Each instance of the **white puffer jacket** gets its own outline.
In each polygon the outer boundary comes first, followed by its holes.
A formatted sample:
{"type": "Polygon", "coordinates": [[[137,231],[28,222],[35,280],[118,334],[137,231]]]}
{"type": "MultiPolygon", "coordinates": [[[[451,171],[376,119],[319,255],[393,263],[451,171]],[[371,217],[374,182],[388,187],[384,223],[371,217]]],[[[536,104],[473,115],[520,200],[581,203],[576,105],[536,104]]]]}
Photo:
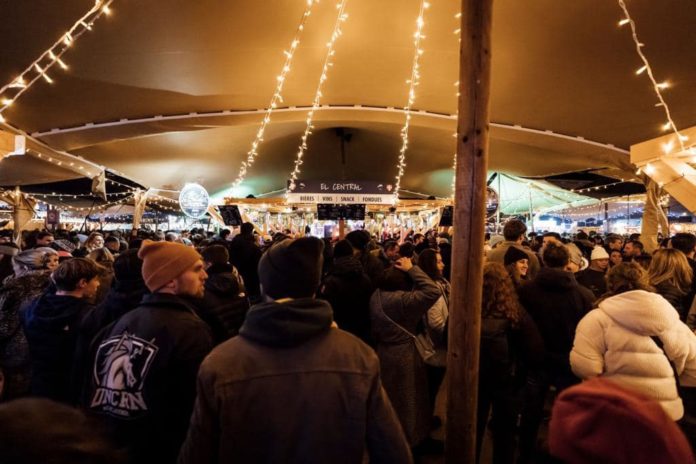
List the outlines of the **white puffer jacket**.
{"type": "Polygon", "coordinates": [[[598,308],[591,311],[578,324],[570,359],[573,372],[582,379],[602,376],[628,388],[635,390],[658,401],[673,420],[679,420],[684,414],[682,402],[678,394],[672,368],[664,353],[650,337],[657,336],[661,339],[665,351],[674,364],[683,386],[696,386],[696,335],[681,321],[675,309],[660,295],[640,290],[635,290],[611,297],[601,302],[598,308]]]}

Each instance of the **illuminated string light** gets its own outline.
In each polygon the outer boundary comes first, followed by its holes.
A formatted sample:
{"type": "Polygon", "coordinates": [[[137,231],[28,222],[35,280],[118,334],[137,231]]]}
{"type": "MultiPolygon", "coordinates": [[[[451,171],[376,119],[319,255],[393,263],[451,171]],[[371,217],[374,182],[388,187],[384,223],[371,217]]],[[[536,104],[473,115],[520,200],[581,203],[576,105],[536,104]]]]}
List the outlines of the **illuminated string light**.
{"type": "MultiPolygon", "coordinates": [[[[109,6],[114,0],[97,0],[90,10],[75,22],[72,27],[68,30],[33,62],[27,66],[21,74],[0,89],[0,95],[14,93],[4,99],[15,101],[36,82],[40,77],[49,83],[53,83],[53,79],[46,73],[55,63],[63,69],[68,69],[67,65],[61,58],[70,46],[87,30],[91,30],[96,20],[104,14],[108,14],[109,6]]],[[[3,101],[0,110],[0,115],[10,106],[3,101]]],[[[3,117],[0,122],[5,122],[3,117]]]]}
{"type": "Polygon", "coordinates": [[[305,25],[314,5],[319,0],[307,0],[305,9],[292,41],[288,50],[284,50],[285,60],[280,73],[276,78],[276,88],[274,93],[267,108],[263,119],[252,143],[251,148],[247,153],[247,158],[242,163],[237,177],[233,183],[231,188],[236,188],[243,182],[246,177],[248,170],[253,164],[258,154],[258,149],[263,140],[263,136],[267,126],[270,123],[273,110],[277,107],[278,103],[283,101],[281,93],[287,76],[290,71],[294,55],[300,43],[300,41],[305,25]]]}
{"type": "Polygon", "coordinates": [[[611,183],[600,185],[598,186],[588,187],[580,189],[571,189],[570,191],[573,193],[581,193],[585,192],[596,191],[617,185],[625,183],[626,181],[622,179],[622,180],[611,183]]]}
{"type": "MultiPolygon", "coordinates": [[[[456,179],[457,157],[457,147],[455,144],[455,150],[453,158],[453,163],[452,167],[453,173],[451,187],[452,193],[451,198],[454,199],[456,192],[456,179]]],[[[459,81],[455,81],[454,86],[456,89],[455,96],[456,94],[457,100],[460,96],[459,87],[459,81]]],[[[458,36],[458,41],[461,42],[461,26],[454,31],[458,36]]],[[[462,14],[463,13],[459,12],[453,16],[459,24],[462,14]]],[[[458,135],[456,131],[451,135],[456,139],[458,135]]],[[[457,107],[458,109],[458,102],[457,107]]],[[[458,110],[457,113],[458,116],[458,110]]]]}
{"type": "Polygon", "coordinates": [[[303,157],[308,147],[308,140],[313,128],[313,116],[320,106],[323,86],[327,79],[329,70],[333,65],[332,61],[335,54],[334,46],[336,41],[342,34],[341,25],[347,20],[348,16],[345,12],[345,8],[348,0],[342,0],[336,6],[338,11],[332,34],[330,40],[327,44],[327,49],[322,70],[317,87],[311,108],[307,114],[305,130],[301,138],[296,157],[293,170],[290,175],[290,183],[288,193],[295,189],[295,182],[298,178],[300,171],[300,167],[303,163],[303,157]]]}
{"type": "Polygon", "coordinates": [[[664,131],[671,129],[675,134],[680,145],[681,151],[685,151],[685,147],[683,143],[683,137],[678,130],[676,125],[673,121],[669,107],[664,99],[661,91],[668,88],[670,86],[669,82],[664,82],[658,83],[654,76],[653,71],[647,58],[642,51],[643,43],[638,39],[635,22],[630,15],[628,9],[624,0],[618,0],[619,5],[623,11],[625,16],[619,23],[620,27],[629,24],[631,28],[632,36],[636,49],[636,51],[644,65],[636,71],[636,75],[646,72],[653,86],[655,92],[659,101],[658,105],[664,108],[665,114],[668,122],[662,126],[664,131]]]}
{"type": "Polygon", "coordinates": [[[395,178],[394,197],[394,202],[398,202],[401,180],[404,174],[406,165],[406,153],[409,143],[409,136],[408,136],[411,118],[411,108],[415,102],[416,96],[415,92],[420,82],[420,70],[419,59],[424,52],[421,46],[421,42],[425,37],[422,32],[425,24],[424,17],[425,11],[430,6],[427,1],[422,0],[420,6],[419,14],[416,21],[417,28],[414,34],[414,52],[411,73],[411,77],[407,82],[409,86],[408,100],[405,108],[406,120],[401,130],[402,145],[400,150],[397,167],[397,174],[395,178]]]}

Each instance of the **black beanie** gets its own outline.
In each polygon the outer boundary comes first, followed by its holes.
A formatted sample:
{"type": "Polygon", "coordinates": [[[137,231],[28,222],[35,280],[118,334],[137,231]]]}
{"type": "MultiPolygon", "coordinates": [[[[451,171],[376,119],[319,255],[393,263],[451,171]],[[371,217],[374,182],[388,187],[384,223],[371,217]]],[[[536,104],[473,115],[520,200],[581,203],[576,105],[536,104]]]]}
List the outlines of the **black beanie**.
{"type": "Polygon", "coordinates": [[[116,280],[120,282],[131,281],[139,281],[143,280],[142,273],[143,260],[138,257],[138,249],[130,249],[118,255],[113,264],[114,276],[116,280]]]}
{"type": "Polygon", "coordinates": [[[345,240],[351,243],[353,247],[363,252],[371,239],[370,235],[367,231],[363,230],[354,230],[349,233],[345,236],[345,240]]]}
{"type": "Polygon", "coordinates": [[[320,283],[323,260],[323,254],[324,242],[314,237],[305,237],[293,240],[287,239],[273,245],[262,257],[258,266],[258,272],[263,294],[275,299],[288,298],[299,298],[310,297],[314,295],[320,283]]]}
{"type": "Polygon", "coordinates": [[[334,258],[337,259],[342,257],[353,256],[353,246],[348,241],[344,239],[337,242],[334,247],[334,258]]]}
{"type": "Polygon", "coordinates": [[[528,254],[524,251],[514,246],[510,246],[506,252],[504,256],[504,263],[506,266],[508,265],[524,259],[529,259],[528,254]]]}

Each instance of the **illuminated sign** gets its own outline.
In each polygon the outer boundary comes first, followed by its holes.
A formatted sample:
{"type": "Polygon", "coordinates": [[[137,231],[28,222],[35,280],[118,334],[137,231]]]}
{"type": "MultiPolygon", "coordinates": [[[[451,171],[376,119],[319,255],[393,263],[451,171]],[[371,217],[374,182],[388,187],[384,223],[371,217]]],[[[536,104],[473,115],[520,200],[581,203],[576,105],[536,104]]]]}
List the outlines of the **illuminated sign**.
{"type": "Polygon", "coordinates": [[[181,191],[179,197],[179,202],[181,210],[189,217],[198,219],[205,215],[209,206],[209,195],[205,188],[198,184],[194,183],[189,183],[181,191]]]}

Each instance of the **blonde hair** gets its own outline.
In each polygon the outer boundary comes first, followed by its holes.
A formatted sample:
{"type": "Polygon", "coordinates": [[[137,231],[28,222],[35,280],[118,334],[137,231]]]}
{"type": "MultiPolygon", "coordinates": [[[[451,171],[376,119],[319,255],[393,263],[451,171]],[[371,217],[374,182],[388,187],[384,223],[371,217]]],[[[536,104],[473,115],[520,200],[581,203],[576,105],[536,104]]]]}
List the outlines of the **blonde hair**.
{"type": "Polygon", "coordinates": [[[650,284],[655,286],[666,282],[676,287],[680,290],[685,293],[689,291],[693,277],[693,272],[684,253],[676,249],[660,249],[654,253],[653,258],[648,269],[648,273],[650,284]]]}

